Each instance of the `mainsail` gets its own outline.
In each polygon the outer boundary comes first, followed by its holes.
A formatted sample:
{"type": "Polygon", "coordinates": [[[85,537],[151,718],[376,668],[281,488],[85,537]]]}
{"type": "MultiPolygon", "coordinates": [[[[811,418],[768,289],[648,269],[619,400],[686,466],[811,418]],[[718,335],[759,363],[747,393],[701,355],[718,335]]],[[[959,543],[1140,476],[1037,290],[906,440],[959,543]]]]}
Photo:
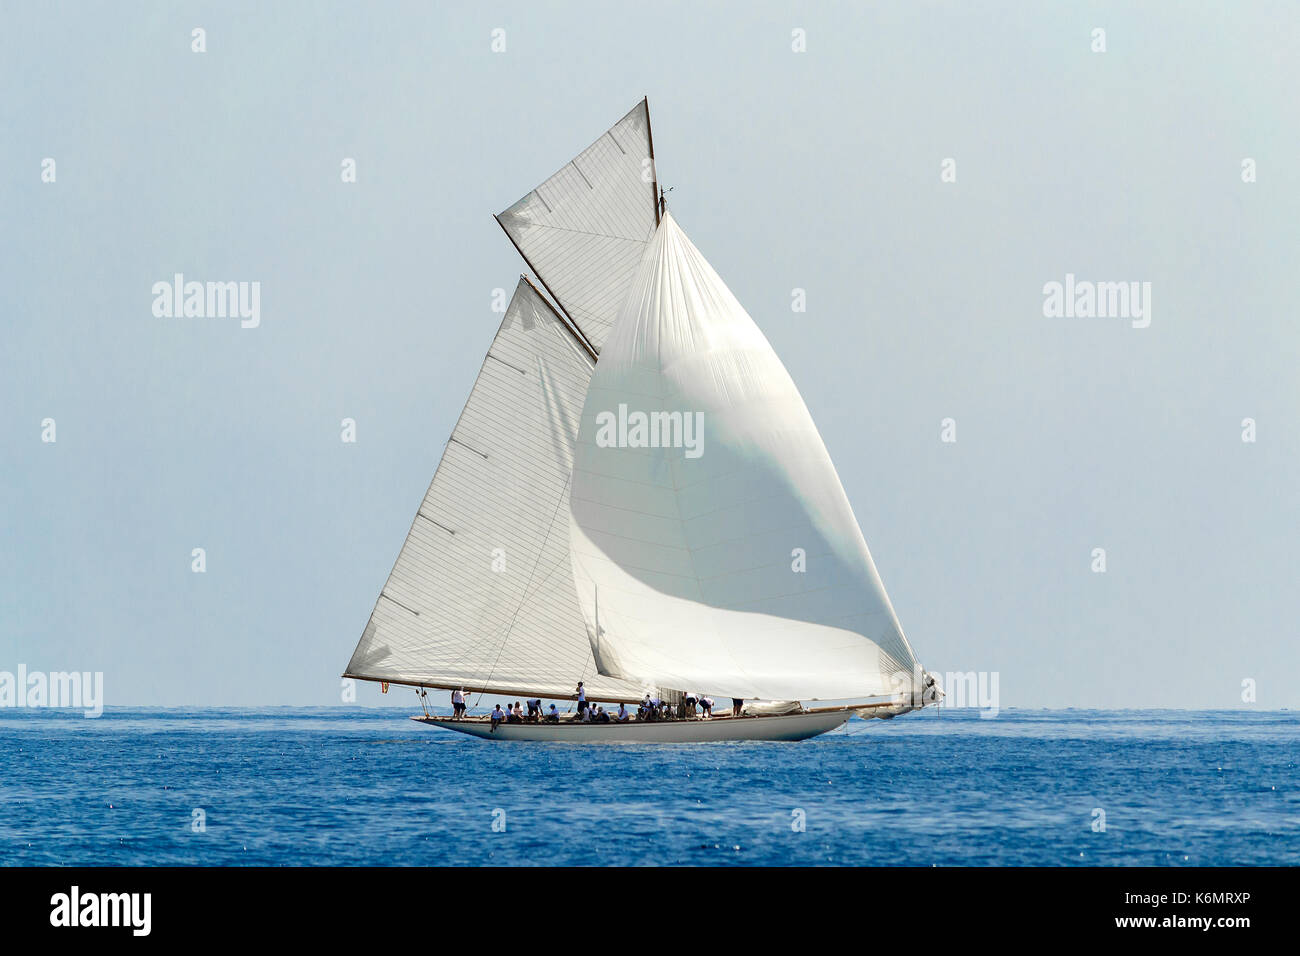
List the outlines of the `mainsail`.
{"type": "Polygon", "coordinates": [[[593,643],[598,636],[602,671],[617,678],[738,697],[792,700],[859,698],[919,691],[920,673],[825,446],[794,383],[758,327],[667,212],[633,278],[629,295],[604,343],[583,405],[570,496],[572,562],[578,597],[593,643]],[[595,601],[599,601],[599,634],[595,632],[595,601]]]}
{"type": "Polygon", "coordinates": [[[567,325],[526,280],[521,279],[402,549],[349,664],[346,677],[547,697],[572,697],[576,681],[583,678],[593,700],[640,700],[642,687],[598,676],[577,602],[568,553],[569,482],[578,418],[592,369],[592,358],[567,325]]]}
{"type": "Polygon", "coordinates": [[[643,100],[587,149],[497,217],[531,269],[597,352],[601,347],[623,301],[629,285],[657,223],[656,181],[647,101],[643,100]]]}

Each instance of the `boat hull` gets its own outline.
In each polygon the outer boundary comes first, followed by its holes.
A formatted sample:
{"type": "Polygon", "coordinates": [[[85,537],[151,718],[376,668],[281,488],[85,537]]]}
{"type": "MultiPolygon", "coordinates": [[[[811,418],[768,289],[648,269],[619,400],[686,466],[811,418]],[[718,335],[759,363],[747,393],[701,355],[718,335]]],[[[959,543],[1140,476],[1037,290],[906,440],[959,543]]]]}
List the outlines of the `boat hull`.
{"type": "Polygon", "coordinates": [[[411,720],[489,740],[578,743],[697,743],[753,740],[758,741],[797,741],[820,735],[843,725],[852,714],[847,709],[776,716],[679,720],[661,722],[593,723],[562,722],[557,724],[543,723],[501,724],[492,732],[490,721],[479,718],[456,720],[449,718],[414,716],[411,720]]]}

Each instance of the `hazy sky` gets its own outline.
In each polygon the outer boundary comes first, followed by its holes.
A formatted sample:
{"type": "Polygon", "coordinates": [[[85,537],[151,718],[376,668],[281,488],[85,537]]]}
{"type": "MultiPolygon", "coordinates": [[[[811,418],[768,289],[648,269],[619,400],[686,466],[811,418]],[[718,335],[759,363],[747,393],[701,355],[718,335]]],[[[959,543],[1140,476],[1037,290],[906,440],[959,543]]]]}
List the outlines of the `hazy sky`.
{"type": "Polygon", "coordinates": [[[534,187],[648,94],[658,168],[677,219],[763,329],[795,379],[824,437],[909,639],[929,670],[998,672],[1002,706],[1300,707],[1299,446],[1300,140],[1300,14],[1294,4],[513,4],[32,4],[0,3],[0,443],[0,669],[103,670],[107,704],[329,704],[499,322],[492,290],[513,288],[524,265],[491,217],[534,187]],[[261,320],[156,318],[151,286],[180,272],[193,279],[261,282],[261,320]],[[1078,280],[1150,282],[1150,320],[1044,317],[1044,284],[1078,280]],[[358,183],[340,182],[343,158],[356,158],[358,183]],[[340,442],[342,418],[357,420],[357,443],[340,442]],[[191,52],[192,28],[206,29],[207,53],[191,52]],[[207,573],[190,571],[195,547],[206,549],[207,573]],[[943,418],[956,421],[956,442],[940,441],[943,418]],[[807,312],[791,310],[794,288],[806,289],[807,312]],[[1257,704],[1242,704],[1245,679],[1256,681],[1257,704]],[[491,52],[493,29],[505,29],[506,52],[491,52]],[[57,442],[42,442],[43,419],[55,419],[57,442]],[[792,51],[792,30],[806,30],[806,52],[792,51]]]}

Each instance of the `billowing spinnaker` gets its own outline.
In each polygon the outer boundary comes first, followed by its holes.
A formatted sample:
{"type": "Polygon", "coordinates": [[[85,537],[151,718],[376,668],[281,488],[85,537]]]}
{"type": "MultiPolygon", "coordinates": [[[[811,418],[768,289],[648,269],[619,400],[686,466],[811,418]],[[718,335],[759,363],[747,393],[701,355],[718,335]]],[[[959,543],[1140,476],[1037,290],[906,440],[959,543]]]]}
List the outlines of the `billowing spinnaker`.
{"type": "Polygon", "coordinates": [[[791,378],[750,316],[667,213],[644,255],[591,379],[581,417],[570,497],[570,547],[577,593],[591,635],[598,603],[601,672],[629,680],[745,698],[808,699],[858,698],[910,690],[916,664],[823,442],[791,378]]]}
{"type": "Polygon", "coordinates": [[[584,678],[590,700],[639,700],[643,688],[599,677],[575,594],[568,555],[567,512],[572,451],[580,409],[592,366],[591,359],[539,293],[521,279],[399,555],[348,666],[349,677],[547,697],[572,696],[576,681],[584,678]]]}

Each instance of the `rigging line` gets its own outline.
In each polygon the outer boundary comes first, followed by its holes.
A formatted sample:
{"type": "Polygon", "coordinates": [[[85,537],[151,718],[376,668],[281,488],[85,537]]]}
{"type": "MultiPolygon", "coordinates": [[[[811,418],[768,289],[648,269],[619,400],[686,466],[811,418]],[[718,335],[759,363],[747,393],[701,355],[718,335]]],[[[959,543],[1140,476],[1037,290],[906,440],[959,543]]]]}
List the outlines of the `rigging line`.
{"type": "MultiPolygon", "coordinates": [[[[516,616],[523,606],[539,594],[558,568],[564,564],[567,553],[558,558],[533,590],[529,591],[528,587],[532,582],[532,577],[526,584],[522,592],[516,612],[516,616]]],[[[509,636],[510,628],[515,621],[512,617],[511,625],[507,625],[505,632],[499,635],[484,636],[462,650],[461,654],[454,660],[453,666],[459,666],[475,651],[487,644],[499,639],[502,647],[509,636]]],[[[555,517],[559,510],[558,504],[546,535],[539,545],[537,563],[540,563],[541,557],[551,536],[550,529],[554,529],[555,517]]]]}
{"type": "MultiPolygon", "coordinates": [[[[484,682],[486,685],[490,681],[504,648],[519,614],[524,604],[541,558],[546,542],[550,537],[549,530],[540,547],[524,589],[524,597],[519,602],[498,648],[497,654],[487,672],[487,677],[484,682]]],[[[565,497],[562,490],[555,507],[549,527],[553,528],[561,505],[565,497]]],[[[568,489],[569,479],[565,480],[564,490],[568,489]]]]}
{"type": "Polygon", "coordinates": [[[605,238],[622,241],[642,243],[643,244],[649,242],[649,237],[641,238],[608,234],[538,222],[531,222],[528,226],[539,229],[548,229],[566,232],[591,237],[605,238]]]}

